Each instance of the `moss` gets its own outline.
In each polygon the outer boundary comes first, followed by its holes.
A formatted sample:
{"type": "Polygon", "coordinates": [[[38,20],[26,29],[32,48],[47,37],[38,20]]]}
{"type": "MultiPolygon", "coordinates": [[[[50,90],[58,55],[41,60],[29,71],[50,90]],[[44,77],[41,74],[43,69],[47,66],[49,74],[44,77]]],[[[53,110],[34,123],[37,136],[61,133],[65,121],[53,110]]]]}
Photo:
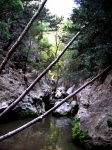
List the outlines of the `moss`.
{"type": "Polygon", "coordinates": [[[70,98],[68,101],[70,104],[73,100],[73,98],[70,98]]]}

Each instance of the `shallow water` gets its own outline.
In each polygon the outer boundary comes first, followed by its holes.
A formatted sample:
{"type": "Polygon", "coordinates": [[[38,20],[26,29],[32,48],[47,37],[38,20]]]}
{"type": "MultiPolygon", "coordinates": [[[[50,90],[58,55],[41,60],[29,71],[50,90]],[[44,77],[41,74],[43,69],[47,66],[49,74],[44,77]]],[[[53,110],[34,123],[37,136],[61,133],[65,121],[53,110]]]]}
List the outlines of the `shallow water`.
{"type": "MultiPolygon", "coordinates": [[[[42,122],[36,124],[17,134],[1,142],[0,143],[0,150],[82,150],[82,149],[74,145],[72,139],[72,135],[71,131],[73,120],[72,122],[71,118],[65,117],[54,117],[50,115],[49,116],[45,118],[42,122]]],[[[25,119],[23,120],[18,120],[7,123],[0,124],[0,135],[2,135],[24,124],[31,120],[32,119],[25,119]]]]}

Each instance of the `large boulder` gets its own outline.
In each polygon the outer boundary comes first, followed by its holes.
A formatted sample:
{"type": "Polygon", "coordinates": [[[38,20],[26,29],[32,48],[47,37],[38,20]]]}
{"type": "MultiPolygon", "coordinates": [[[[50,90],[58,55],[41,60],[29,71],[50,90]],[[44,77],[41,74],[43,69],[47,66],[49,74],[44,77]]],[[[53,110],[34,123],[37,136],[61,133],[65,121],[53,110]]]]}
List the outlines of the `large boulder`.
{"type": "MultiPolygon", "coordinates": [[[[69,114],[73,114],[75,109],[77,109],[77,104],[75,100],[70,103],[66,102],[56,109],[53,113],[53,114],[60,115],[64,116],[69,114]]],[[[60,103],[60,101],[58,101],[54,104],[56,105],[60,103]]]]}

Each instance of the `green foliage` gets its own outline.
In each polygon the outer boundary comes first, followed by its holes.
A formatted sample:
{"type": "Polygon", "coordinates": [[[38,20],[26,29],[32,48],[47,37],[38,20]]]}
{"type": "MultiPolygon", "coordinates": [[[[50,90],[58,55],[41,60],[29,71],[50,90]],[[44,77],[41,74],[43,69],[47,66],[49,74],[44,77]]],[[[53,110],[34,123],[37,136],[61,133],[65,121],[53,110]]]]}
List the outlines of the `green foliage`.
{"type": "Polygon", "coordinates": [[[49,24],[49,28],[51,28],[51,31],[57,31],[59,28],[59,26],[63,20],[63,17],[59,17],[55,15],[54,15],[50,21],[49,24]]]}
{"type": "Polygon", "coordinates": [[[70,104],[73,100],[73,98],[70,98],[68,101],[70,104]]]}
{"type": "Polygon", "coordinates": [[[1,7],[0,8],[0,34],[1,32],[0,38],[3,38],[8,39],[8,40],[13,38],[13,36],[11,32],[13,32],[10,30],[11,26],[15,23],[15,20],[14,19],[17,14],[22,12],[23,10],[23,4],[21,0],[6,0],[8,1],[4,0],[0,0],[0,6],[3,6],[1,7]]]}
{"type": "Polygon", "coordinates": [[[51,44],[49,42],[48,38],[44,38],[39,42],[39,46],[42,51],[47,50],[50,48],[51,44]]]}
{"type": "Polygon", "coordinates": [[[9,0],[8,6],[9,5],[10,5],[12,10],[15,11],[13,10],[19,11],[23,10],[23,4],[21,0],[9,0]]]}
{"type": "Polygon", "coordinates": [[[76,115],[74,118],[74,127],[72,129],[72,134],[74,141],[78,141],[80,144],[84,145],[85,148],[88,149],[88,150],[93,148],[93,146],[91,142],[91,138],[86,134],[88,133],[83,132],[80,128],[80,124],[79,119],[76,118],[76,115]]]}
{"type": "Polygon", "coordinates": [[[10,26],[10,23],[7,23],[3,21],[1,21],[0,24],[0,30],[7,40],[8,39],[12,39],[13,37],[13,35],[9,33],[6,29],[7,28],[11,27],[10,26]]]}
{"type": "Polygon", "coordinates": [[[32,66],[34,68],[38,68],[38,63],[34,62],[30,60],[29,59],[27,63],[30,65],[28,66],[32,66]]]}
{"type": "Polygon", "coordinates": [[[41,40],[43,38],[42,35],[44,30],[44,24],[43,24],[38,21],[34,21],[34,22],[30,30],[31,37],[32,36],[37,38],[35,39],[41,40]],[[38,37],[40,37],[41,35],[41,38],[38,37]]]}
{"type": "MultiPolygon", "coordinates": [[[[23,4],[21,0],[6,0],[8,1],[4,0],[0,0],[0,6],[3,6],[1,7],[0,8],[0,10],[3,10],[0,12],[5,13],[4,11],[13,11],[13,13],[16,12],[16,13],[22,10],[23,10],[23,4]]],[[[2,14],[1,13],[1,15],[2,15],[2,14]]]]}
{"type": "Polygon", "coordinates": [[[81,142],[85,142],[83,141],[89,139],[89,135],[88,137],[87,133],[83,132],[80,128],[80,124],[79,120],[75,117],[74,118],[74,127],[72,128],[72,132],[73,138],[81,142]]]}
{"type": "Polygon", "coordinates": [[[35,116],[37,114],[29,110],[22,110],[18,112],[17,113],[20,119],[28,117],[35,116]]]}
{"type": "Polygon", "coordinates": [[[78,8],[74,8],[70,18],[69,19],[67,23],[66,21],[64,28],[63,27],[64,32],[63,37],[65,40],[61,39],[63,43],[67,43],[73,35],[79,31],[80,27],[86,22],[90,22],[91,18],[92,15],[97,11],[99,7],[103,4],[96,15],[94,16],[93,20],[95,20],[93,24],[88,28],[87,28],[85,32],[81,33],[81,34],[65,54],[65,62],[64,69],[62,69],[67,71],[63,74],[68,80],[73,81],[77,81],[77,79],[82,78],[86,78],[92,75],[100,69],[102,69],[106,67],[110,64],[111,64],[112,54],[112,20],[110,16],[112,16],[112,7],[109,6],[112,5],[112,1],[110,0],[105,1],[101,0],[96,1],[96,0],[91,1],[89,0],[77,0],[75,1],[79,6],[78,8]]]}
{"type": "MultiPolygon", "coordinates": [[[[39,54],[40,61],[38,62],[33,62],[29,61],[34,67],[38,68],[38,69],[40,72],[44,70],[50,63],[53,59],[54,61],[56,50],[54,51],[53,45],[50,41],[48,37],[50,33],[50,32],[54,32],[58,30],[59,26],[59,25],[62,21],[63,19],[62,17],[58,17],[54,15],[51,14],[48,9],[44,8],[38,18],[38,22],[36,19],[34,22],[30,30],[30,34],[36,42],[37,44],[37,50],[36,48],[35,54],[36,52],[37,51],[39,54]]],[[[35,7],[33,6],[35,9],[36,7],[35,5],[35,7]]],[[[32,9],[30,8],[29,8],[30,10],[32,9]]]]}
{"type": "Polygon", "coordinates": [[[108,119],[107,121],[108,127],[112,127],[112,119],[108,119]]]}

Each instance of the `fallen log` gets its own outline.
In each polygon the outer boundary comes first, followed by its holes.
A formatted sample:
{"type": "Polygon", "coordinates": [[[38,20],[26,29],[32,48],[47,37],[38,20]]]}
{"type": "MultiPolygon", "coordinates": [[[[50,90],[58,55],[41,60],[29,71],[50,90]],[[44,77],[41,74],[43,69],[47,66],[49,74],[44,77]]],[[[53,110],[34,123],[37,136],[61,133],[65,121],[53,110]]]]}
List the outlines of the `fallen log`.
{"type": "Polygon", "coordinates": [[[111,70],[112,68],[112,63],[111,65],[107,67],[104,71],[99,74],[91,80],[86,83],[81,87],[79,88],[71,94],[69,95],[65,98],[59,103],[46,112],[40,116],[31,121],[16,129],[4,135],[0,136],[0,141],[2,141],[12,136],[25,129],[29,127],[37,122],[39,122],[49,114],[59,107],[60,106],[65,102],[78,93],[82,90],[87,86],[92,83],[97,79],[103,75],[105,73],[111,70]]]}

